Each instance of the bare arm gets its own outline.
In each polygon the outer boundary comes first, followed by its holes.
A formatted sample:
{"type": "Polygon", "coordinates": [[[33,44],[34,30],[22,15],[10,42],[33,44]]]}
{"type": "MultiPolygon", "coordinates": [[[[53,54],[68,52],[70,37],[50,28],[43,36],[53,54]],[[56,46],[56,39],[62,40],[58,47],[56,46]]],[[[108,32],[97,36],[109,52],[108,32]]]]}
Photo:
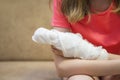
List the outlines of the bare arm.
{"type": "Polygon", "coordinates": [[[87,74],[95,76],[100,76],[111,75],[120,74],[120,60],[88,60],[72,59],[68,59],[56,54],[53,56],[55,56],[54,58],[56,65],[58,71],[60,76],[62,77],[66,77],[77,74],[87,74]]]}
{"type": "Polygon", "coordinates": [[[70,29],[66,28],[64,28],[54,27],[52,28],[62,32],[70,32],[70,29]]]}
{"type": "Polygon", "coordinates": [[[120,55],[111,54],[110,52],[109,57],[110,60],[116,59],[120,59],[120,55]]]}
{"type": "MultiPolygon", "coordinates": [[[[120,59],[119,61],[120,56],[116,55],[110,54],[110,59],[118,59],[116,60],[88,60],[72,59],[68,59],[63,57],[62,55],[63,55],[61,51],[53,50],[55,54],[54,60],[55,60],[56,67],[60,76],[65,77],[66,77],[77,74],[87,74],[97,76],[102,76],[109,75],[120,74],[120,59]]],[[[54,28],[61,31],[68,31],[70,30],[58,28],[54,28]]]]}

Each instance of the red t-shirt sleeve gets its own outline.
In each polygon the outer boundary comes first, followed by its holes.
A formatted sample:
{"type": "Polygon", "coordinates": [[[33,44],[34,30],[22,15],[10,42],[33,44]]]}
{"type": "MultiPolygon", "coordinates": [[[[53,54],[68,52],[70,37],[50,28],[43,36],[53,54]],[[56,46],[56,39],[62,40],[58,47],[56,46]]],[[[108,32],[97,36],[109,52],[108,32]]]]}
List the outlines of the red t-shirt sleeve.
{"type": "Polygon", "coordinates": [[[53,13],[51,25],[57,27],[66,28],[70,28],[70,24],[67,19],[62,13],[60,10],[60,4],[61,0],[53,0],[53,13]]]}

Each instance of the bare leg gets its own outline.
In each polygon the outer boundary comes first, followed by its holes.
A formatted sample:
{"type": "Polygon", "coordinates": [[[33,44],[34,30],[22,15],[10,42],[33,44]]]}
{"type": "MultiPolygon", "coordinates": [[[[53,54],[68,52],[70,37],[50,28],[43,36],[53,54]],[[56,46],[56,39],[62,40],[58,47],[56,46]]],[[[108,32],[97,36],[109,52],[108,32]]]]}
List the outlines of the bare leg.
{"type": "Polygon", "coordinates": [[[111,80],[112,76],[105,76],[100,78],[103,80],[111,80]]]}
{"type": "Polygon", "coordinates": [[[120,75],[116,75],[112,76],[108,76],[102,77],[102,80],[120,80],[120,75]]]}
{"type": "Polygon", "coordinates": [[[96,77],[92,77],[87,75],[75,75],[73,76],[72,76],[68,78],[63,78],[63,80],[100,80],[96,77]]]}

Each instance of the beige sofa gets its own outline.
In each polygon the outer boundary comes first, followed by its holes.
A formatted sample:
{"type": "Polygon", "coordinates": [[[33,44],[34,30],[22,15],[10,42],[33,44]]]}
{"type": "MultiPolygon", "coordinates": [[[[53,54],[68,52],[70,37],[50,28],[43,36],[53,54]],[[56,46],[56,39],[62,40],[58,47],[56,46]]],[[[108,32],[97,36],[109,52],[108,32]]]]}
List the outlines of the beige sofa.
{"type": "Polygon", "coordinates": [[[60,80],[60,79],[57,75],[54,63],[53,62],[53,56],[52,58],[53,53],[51,52],[50,47],[49,45],[39,45],[33,42],[31,39],[32,36],[34,31],[40,26],[44,26],[49,29],[51,28],[50,25],[51,20],[52,12],[50,9],[48,4],[49,0],[0,0],[0,80],[60,80]]]}
{"type": "Polygon", "coordinates": [[[44,62],[38,61],[33,61],[33,62],[31,61],[27,62],[29,61],[25,62],[21,61],[17,62],[19,61],[13,62],[9,61],[7,62],[0,62],[0,80],[59,80],[61,79],[57,76],[54,64],[52,63],[54,62],[50,62],[48,61],[46,62],[42,61],[44,62]]]}

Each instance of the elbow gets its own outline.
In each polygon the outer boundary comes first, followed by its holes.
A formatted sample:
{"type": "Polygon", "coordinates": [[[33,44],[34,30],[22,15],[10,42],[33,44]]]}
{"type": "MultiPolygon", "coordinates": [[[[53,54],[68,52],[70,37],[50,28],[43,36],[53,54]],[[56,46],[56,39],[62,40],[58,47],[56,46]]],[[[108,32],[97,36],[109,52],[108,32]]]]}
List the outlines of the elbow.
{"type": "Polygon", "coordinates": [[[69,70],[70,72],[69,68],[62,63],[60,63],[57,65],[58,75],[61,77],[69,77],[70,75],[70,74],[69,70]]]}
{"type": "Polygon", "coordinates": [[[54,57],[55,64],[57,72],[59,77],[68,77],[70,75],[67,73],[70,73],[70,69],[68,64],[66,62],[66,58],[62,57],[59,55],[55,54],[54,57]]]}

